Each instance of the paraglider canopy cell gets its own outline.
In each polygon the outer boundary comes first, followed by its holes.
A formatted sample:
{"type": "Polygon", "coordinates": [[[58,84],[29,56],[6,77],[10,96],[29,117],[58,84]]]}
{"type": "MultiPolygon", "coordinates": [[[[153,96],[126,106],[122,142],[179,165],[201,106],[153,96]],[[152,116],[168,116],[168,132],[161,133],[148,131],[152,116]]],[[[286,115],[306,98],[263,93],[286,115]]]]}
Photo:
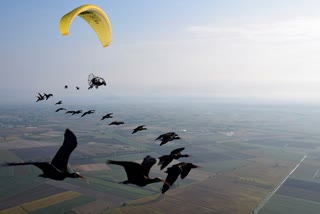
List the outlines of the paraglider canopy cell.
{"type": "Polygon", "coordinates": [[[69,34],[69,29],[72,22],[76,16],[79,16],[87,22],[95,32],[104,48],[110,45],[112,37],[112,31],[110,22],[107,16],[102,9],[94,5],[90,4],[86,4],[76,8],[63,16],[60,21],[59,27],[60,29],[60,33],[64,36],[69,34]]]}

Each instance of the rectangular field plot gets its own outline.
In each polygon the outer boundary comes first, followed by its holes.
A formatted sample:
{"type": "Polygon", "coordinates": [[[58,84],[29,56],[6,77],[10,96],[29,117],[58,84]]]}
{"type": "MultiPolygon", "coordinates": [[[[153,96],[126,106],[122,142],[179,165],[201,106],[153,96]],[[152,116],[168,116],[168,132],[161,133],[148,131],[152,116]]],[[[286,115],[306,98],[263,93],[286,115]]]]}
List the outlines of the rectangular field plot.
{"type": "Polygon", "coordinates": [[[289,178],[279,189],[277,192],[277,194],[293,197],[302,199],[307,200],[315,201],[316,202],[320,202],[320,184],[312,182],[297,180],[289,178]]]}
{"type": "Polygon", "coordinates": [[[50,196],[46,197],[30,202],[19,205],[25,210],[28,212],[32,212],[43,208],[57,204],[58,204],[67,200],[71,200],[72,199],[80,196],[81,194],[77,192],[68,191],[66,192],[60,193],[50,196]]]}
{"type": "Polygon", "coordinates": [[[49,160],[51,156],[52,157],[54,156],[58,149],[58,147],[54,146],[49,146],[45,147],[35,147],[29,148],[13,149],[9,150],[19,157],[25,161],[32,160],[49,160]]]}
{"type": "Polygon", "coordinates": [[[311,163],[307,160],[301,164],[291,176],[291,178],[299,180],[302,180],[307,181],[320,183],[320,162],[319,164],[315,164],[311,163]]]}
{"type": "Polygon", "coordinates": [[[29,202],[35,200],[45,197],[63,192],[65,190],[61,188],[55,187],[54,186],[43,183],[33,188],[28,189],[16,195],[10,197],[3,200],[1,200],[0,206],[0,210],[3,210],[12,207],[17,206],[20,204],[29,202]]]}
{"type": "Polygon", "coordinates": [[[1,200],[3,200],[13,195],[16,195],[31,188],[35,187],[45,181],[43,178],[41,178],[33,176],[23,176],[23,180],[20,176],[1,176],[0,179],[1,180],[0,185],[0,203],[1,205],[1,200]]]}
{"type": "Polygon", "coordinates": [[[238,181],[231,177],[223,176],[217,176],[203,181],[177,188],[173,188],[159,197],[159,194],[130,202],[128,206],[122,207],[111,212],[112,214],[121,213],[171,213],[173,214],[184,213],[250,213],[251,211],[261,199],[261,192],[266,194],[267,190],[248,184],[239,183],[238,181]]]}
{"type": "MultiPolygon", "coordinates": [[[[46,160],[50,161],[54,156],[60,147],[62,145],[58,145],[56,146],[44,146],[27,148],[13,149],[9,150],[13,153],[20,158],[25,161],[30,161],[30,160],[34,161],[39,160],[46,160]]],[[[84,156],[84,154],[76,150],[72,153],[72,154],[71,158],[82,157],[84,156]]]]}
{"type": "Polygon", "coordinates": [[[228,160],[226,161],[216,161],[218,162],[205,163],[201,164],[201,167],[203,167],[203,170],[213,173],[215,173],[227,171],[239,168],[250,164],[251,162],[244,160],[228,160]]]}
{"type": "MultiPolygon", "coordinates": [[[[64,214],[68,211],[74,208],[91,202],[95,200],[94,198],[83,195],[80,196],[69,200],[67,200],[57,204],[53,205],[31,212],[31,214],[60,214],[58,213],[64,214]]],[[[69,213],[73,213],[75,212],[71,212],[69,213]]]]}
{"type": "Polygon", "coordinates": [[[14,207],[1,211],[0,210],[0,214],[26,214],[28,213],[21,208],[22,207],[16,206],[18,207],[14,207]]]}
{"type": "MultiPolygon", "coordinates": [[[[30,202],[19,204],[21,205],[2,210],[0,213],[13,213],[13,211],[21,214],[19,207],[27,213],[32,213],[38,210],[61,203],[65,203],[69,200],[74,199],[81,196],[81,194],[77,192],[68,191],[64,192],[53,195],[46,197],[41,198],[30,202]]],[[[42,213],[46,213],[48,212],[44,212],[42,213]]]]}
{"type": "Polygon", "coordinates": [[[300,199],[292,197],[275,194],[266,205],[262,207],[262,209],[257,213],[260,214],[311,214],[319,214],[320,207],[320,203],[312,201],[300,199]]]}

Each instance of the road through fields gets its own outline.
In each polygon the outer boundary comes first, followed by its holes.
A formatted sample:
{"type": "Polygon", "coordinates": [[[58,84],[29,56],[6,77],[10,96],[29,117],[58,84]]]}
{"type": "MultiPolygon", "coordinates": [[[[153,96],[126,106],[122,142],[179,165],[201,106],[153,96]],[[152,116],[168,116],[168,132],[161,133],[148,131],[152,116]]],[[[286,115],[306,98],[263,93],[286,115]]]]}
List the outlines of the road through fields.
{"type": "Polygon", "coordinates": [[[259,210],[267,203],[274,194],[282,185],[291,175],[299,166],[304,160],[307,156],[306,154],[300,161],[293,169],[284,179],[270,194],[266,196],[262,202],[251,212],[254,214],[258,214],[259,210]]]}

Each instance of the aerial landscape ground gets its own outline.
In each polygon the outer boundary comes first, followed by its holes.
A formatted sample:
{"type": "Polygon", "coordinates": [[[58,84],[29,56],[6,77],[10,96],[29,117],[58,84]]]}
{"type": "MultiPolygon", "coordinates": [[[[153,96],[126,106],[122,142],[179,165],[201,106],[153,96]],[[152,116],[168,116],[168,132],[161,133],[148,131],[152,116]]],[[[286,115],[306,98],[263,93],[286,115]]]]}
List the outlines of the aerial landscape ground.
{"type": "Polygon", "coordinates": [[[0,100],[0,214],[264,214],[320,214],[320,208],[320,42],[320,1],[269,0],[265,1],[241,0],[204,0],[124,1],[110,0],[72,1],[8,0],[1,2],[0,64],[1,68],[0,100]],[[113,118],[102,119],[107,113],[113,113],[113,118]],[[140,126],[148,128],[131,133],[140,126]]]}
{"type": "MultiPolygon", "coordinates": [[[[0,213],[161,213],[246,213],[301,213],[301,209],[308,209],[308,213],[316,213],[320,207],[319,142],[320,136],[317,132],[319,123],[316,119],[320,112],[316,107],[293,105],[250,105],[197,102],[153,103],[118,102],[95,106],[96,113],[82,118],[78,115],[70,116],[60,112],[54,112],[57,107],[48,102],[25,106],[2,106],[0,114],[0,162],[50,161],[62,143],[64,130],[69,127],[76,135],[78,140],[78,146],[71,156],[70,161],[71,167],[88,178],[89,184],[81,180],[69,179],[58,181],[37,177],[40,173],[39,169],[33,166],[1,166],[0,171],[0,213]],[[178,160],[197,164],[202,168],[192,170],[185,180],[178,179],[168,192],[161,194],[161,184],[151,184],[143,188],[132,185],[118,184],[127,179],[122,167],[106,164],[107,160],[124,160],[140,162],[147,155],[158,157],[165,154],[178,147],[185,147],[184,152],[192,156],[178,160]],[[181,140],[173,141],[160,147],[159,142],[154,140],[158,135],[170,131],[175,131],[181,136],[181,140]],[[114,118],[125,121],[124,125],[113,127],[108,125],[111,119],[100,121],[101,116],[108,112],[114,112],[114,118]],[[273,195],[263,204],[259,210],[255,210],[263,201],[288,175],[306,154],[305,159],[273,195]],[[132,135],[132,129],[144,123],[149,129],[132,135]]],[[[165,170],[161,171],[159,166],[155,165],[151,170],[151,177],[166,177],[165,170]]],[[[90,106],[79,106],[83,109],[90,109],[90,106]]]]}

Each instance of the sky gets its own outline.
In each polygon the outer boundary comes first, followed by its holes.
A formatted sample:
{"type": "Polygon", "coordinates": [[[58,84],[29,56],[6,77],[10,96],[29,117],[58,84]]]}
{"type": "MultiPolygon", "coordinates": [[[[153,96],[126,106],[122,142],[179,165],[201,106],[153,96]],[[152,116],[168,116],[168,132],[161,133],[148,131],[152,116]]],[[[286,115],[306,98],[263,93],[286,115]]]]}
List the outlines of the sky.
{"type": "Polygon", "coordinates": [[[154,97],[184,97],[209,99],[290,101],[295,102],[320,102],[320,12],[320,0],[223,0],[165,0],[159,1],[137,0],[93,0],[89,2],[82,0],[69,1],[63,0],[50,1],[30,0],[26,1],[4,0],[1,7],[0,60],[1,70],[0,99],[2,103],[20,100],[34,100],[38,92],[48,92],[64,96],[87,97],[93,96],[154,97]],[[105,11],[109,18],[112,26],[112,41],[109,47],[103,48],[94,32],[86,22],[78,16],[73,22],[68,36],[61,36],[59,30],[59,20],[64,14],[81,5],[89,3],[95,4],[105,11]],[[103,77],[107,82],[107,87],[88,91],[87,78],[90,73],[103,77]],[[63,89],[66,84],[72,87],[81,86],[81,92],[63,89]]]}

